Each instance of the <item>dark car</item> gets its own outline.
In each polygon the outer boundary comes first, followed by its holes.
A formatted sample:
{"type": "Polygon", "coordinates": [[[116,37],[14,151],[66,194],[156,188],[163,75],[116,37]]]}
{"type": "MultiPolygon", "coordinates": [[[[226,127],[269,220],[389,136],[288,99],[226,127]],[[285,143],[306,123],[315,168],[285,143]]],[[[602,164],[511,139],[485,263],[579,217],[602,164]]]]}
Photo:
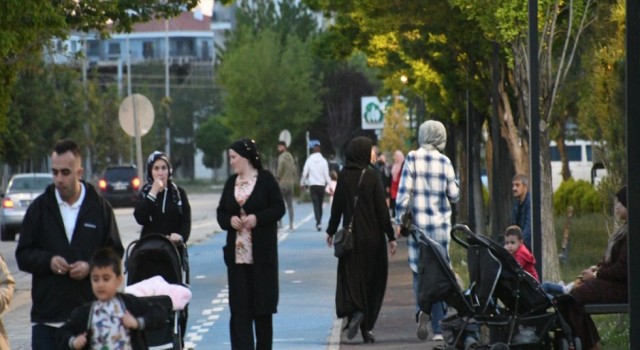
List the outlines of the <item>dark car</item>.
{"type": "Polygon", "coordinates": [[[52,175],[49,173],[28,173],[14,175],[9,182],[6,192],[2,196],[2,205],[0,211],[0,218],[1,222],[0,229],[0,239],[3,241],[14,241],[17,232],[19,232],[23,219],[27,209],[33,200],[44,192],[47,186],[52,183],[52,175]]]}
{"type": "Polygon", "coordinates": [[[137,167],[130,165],[128,166],[110,166],[106,168],[98,183],[99,190],[102,196],[114,207],[121,206],[133,206],[135,203],[141,183],[141,181],[137,173],[137,167]]]}

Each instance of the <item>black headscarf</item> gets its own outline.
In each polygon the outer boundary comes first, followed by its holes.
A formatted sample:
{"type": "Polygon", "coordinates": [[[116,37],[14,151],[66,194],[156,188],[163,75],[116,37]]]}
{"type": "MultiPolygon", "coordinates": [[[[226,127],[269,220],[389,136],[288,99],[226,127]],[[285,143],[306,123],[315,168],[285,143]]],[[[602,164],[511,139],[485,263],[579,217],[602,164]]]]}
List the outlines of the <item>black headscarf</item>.
{"type": "Polygon", "coordinates": [[[345,165],[349,167],[353,167],[361,169],[369,167],[371,156],[371,152],[373,144],[372,140],[364,136],[360,136],[355,138],[350,141],[347,147],[345,152],[345,156],[346,160],[345,165]]]}
{"type": "Polygon", "coordinates": [[[254,140],[248,138],[244,138],[236,141],[230,145],[229,149],[233,150],[241,156],[249,161],[255,169],[259,170],[263,169],[259,151],[256,144],[254,140]]]}
{"type": "Polygon", "coordinates": [[[164,153],[159,151],[153,151],[149,156],[147,160],[146,171],[146,182],[141,191],[144,198],[148,194],[152,187],[154,181],[152,173],[153,164],[158,160],[163,160],[167,164],[168,170],[168,175],[166,188],[171,197],[171,198],[181,211],[182,205],[181,200],[180,193],[176,184],[171,179],[173,170],[168,156],[164,153]]]}

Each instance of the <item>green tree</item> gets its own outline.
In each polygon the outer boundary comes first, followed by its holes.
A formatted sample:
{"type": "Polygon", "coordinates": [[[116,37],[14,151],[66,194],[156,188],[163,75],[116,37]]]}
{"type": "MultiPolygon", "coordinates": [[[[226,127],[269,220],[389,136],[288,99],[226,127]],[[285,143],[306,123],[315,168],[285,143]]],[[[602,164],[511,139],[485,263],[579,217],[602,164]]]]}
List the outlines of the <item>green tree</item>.
{"type": "Polygon", "coordinates": [[[384,124],[384,128],[382,133],[382,137],[380,141],[380,148],[382,151],[392,153],[396,150],[401,150],[403,154],[407,154],[411,145],[406,142],[410,139],[410,131],[407,127],[408,115],[406,104],[397,95],[393,101],[392,105],[388,108],[385,114],[384,124]]]}
{"type": "Polygon", "coordinates": [[[313,58],[307,44],[294,36],[288,38],[285,45],[276,33],[270,30],[265,30],[252,37],[246,37],[245,42],[226,52],[222,58],[222,63],[217,72],[217,77],[224,94],[225,117],[224,122],[232,131],[231,137],[253,137],[258,143],[264,153],[271,154],[277,142],[277,136],[282,129],[289,129],[293,135],[301,134],[304,126],[318,116],[321,107],[318,96],[319,84],[313,74],[314,70],[313,58]]]}
{"type": "Polygon", "coordinates": [[[221,117],[209,117],[196,131],[195,139],[197,148],[204,152],[203,163],[207,168],[216,169],[220,167],[224,161],[224,153],[231,141],[229,137],[230,131],[228,127],[221,123],[221,117]]]}

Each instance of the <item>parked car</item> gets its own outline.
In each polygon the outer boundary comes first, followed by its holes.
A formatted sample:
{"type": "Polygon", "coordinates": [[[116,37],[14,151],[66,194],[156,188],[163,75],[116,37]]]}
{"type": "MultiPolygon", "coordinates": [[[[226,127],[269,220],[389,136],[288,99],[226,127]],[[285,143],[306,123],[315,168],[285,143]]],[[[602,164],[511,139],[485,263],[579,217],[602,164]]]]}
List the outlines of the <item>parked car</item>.
{"type": "Polygon", "coordinates": [[[0,229],[0,239],[3,241],[14,241],[16,235],[19,231],[25,214],[28,207],[35,198],[42,194],[48,185],[52,183],[52,175],[49,173],[27,173],[14,175],[9,182],[5,193],[2,194],[2,205],[0,209],[0,218],[1,222],[0,229]]]}
{"type": "Polygon", "coordinates": [[[98,182],[98,187],[101,194],[112,206],[134,206],[141,183],[137,173],[137,168],[132,165],[125,165],[123,166],[110,166],[106,168],[98,182]]]}

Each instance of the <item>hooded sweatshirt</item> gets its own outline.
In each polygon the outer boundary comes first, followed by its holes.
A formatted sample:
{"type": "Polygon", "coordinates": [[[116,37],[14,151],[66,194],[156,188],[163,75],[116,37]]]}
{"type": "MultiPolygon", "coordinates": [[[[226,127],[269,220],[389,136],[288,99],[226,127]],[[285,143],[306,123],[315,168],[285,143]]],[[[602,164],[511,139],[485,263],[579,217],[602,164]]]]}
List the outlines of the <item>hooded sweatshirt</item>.
{"type": "Polygon", "coordinates": [[[315,152],[309,156],[305,163],[301,180],[301,186],[309,185],[310,186],[322,186],[324,187],[332,181],[329,175],[329,170],[328,163],[325,159],[320,152],[315,152]]]}

